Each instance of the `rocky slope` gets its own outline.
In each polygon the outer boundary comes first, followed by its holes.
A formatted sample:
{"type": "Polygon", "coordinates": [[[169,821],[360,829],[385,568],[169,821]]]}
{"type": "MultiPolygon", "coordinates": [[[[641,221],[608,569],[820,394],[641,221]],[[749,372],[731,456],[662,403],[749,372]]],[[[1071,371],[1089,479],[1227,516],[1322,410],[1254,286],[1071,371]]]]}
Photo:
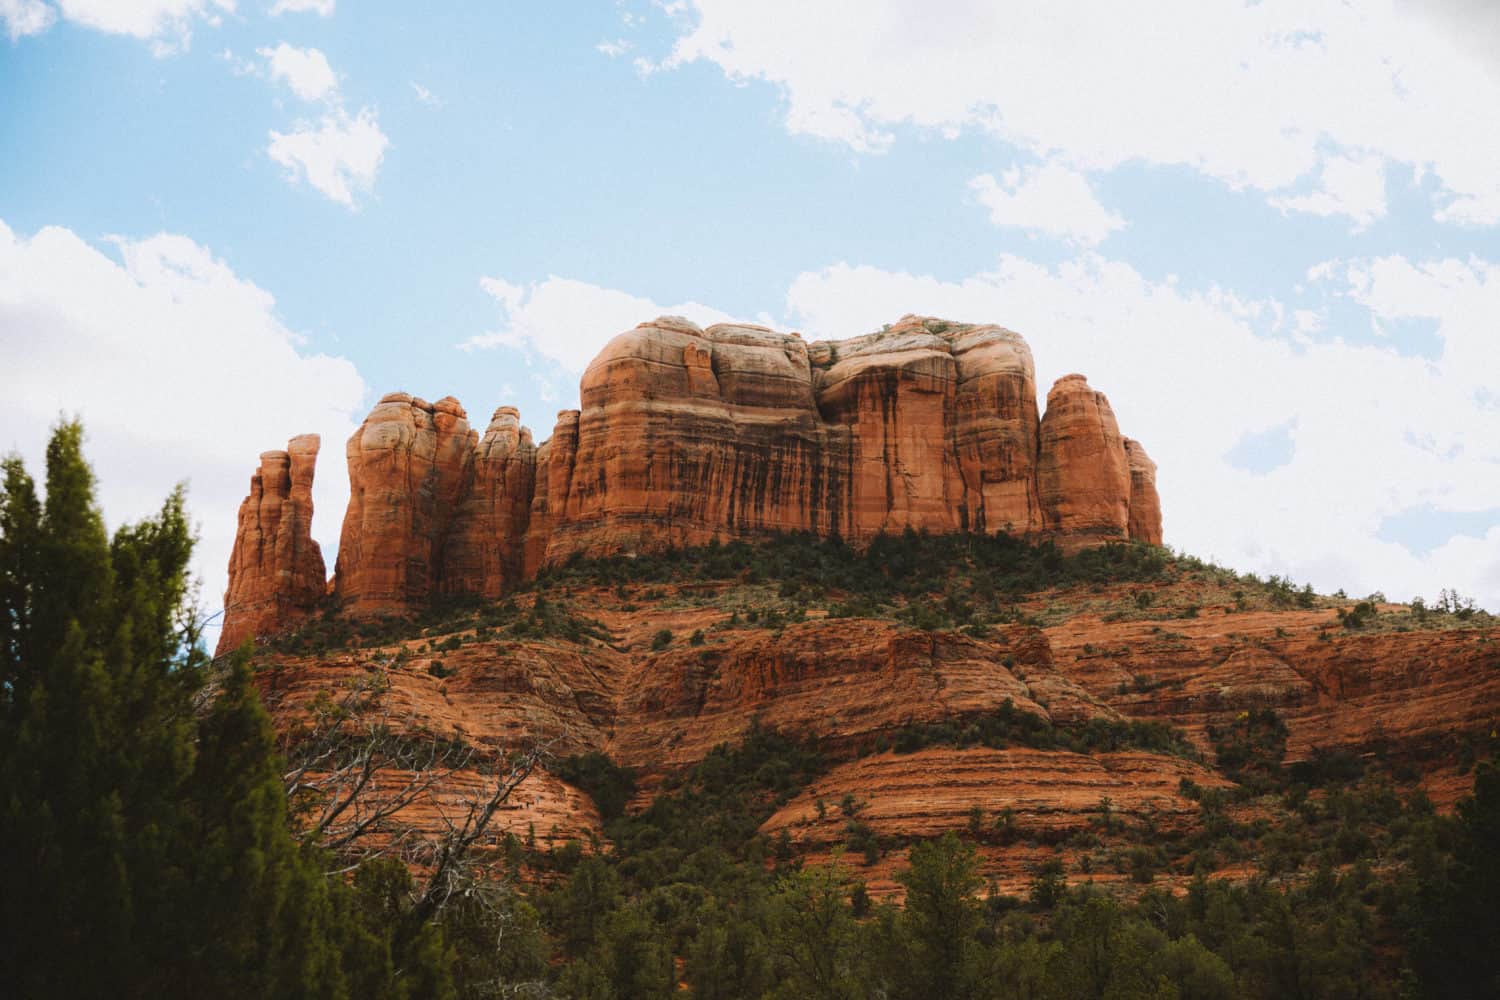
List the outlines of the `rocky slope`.
{"type": "MultiPolygon", "coordinates": [[[[1064,856],[1072,873],[1097,839],[1101,804],[1108,800],[1120,830],[1191,831],[1202,819],[1184,787],[1226,788],[1209,730],[1232,725],[1253,709],[1272,708],[1288,726],[1286,764],[1339,752],[1406,788],[1423,787],[1442,808],[1468,789],[1467,758],[1496,746],[1500,707],[1500,626],[1386,607],[1371,626],[1344,628],[1330,599],[1290,608],[1253,582],[1217,580],[1216,573],[1170,562],[1158,580],[1100,585],[1073,584],[1035,594],[1018,609],[1035,624],[996,624],[976,630],[916,628],[892,619],[899,607],[861,618],[827,617],[847,595],[785,598],[782,587],[737,578],[661,584],[589,584],[586,577],[559,577],[505,605],[319,652],[262,652],[262,683],[284,727],[321,692],[336,694],[355,680],[378,681],[380,717],[400,733],[459,739],[487,754],[544,743],[560,758],[598,749],[638,775],[643,805],[659,784],[759,726],[819,742],[832,767],[767,820],[762,831],[809,861],[826,860],[847,841],[850,821],[838,804],[852,795],[862,822],[887,846],[860,874],[875,894],[894,893],[907,842],[950,829],[971,832],[978,807],[984,874],[1007,892],[1023,892],[1040,860],[1064,856]],[[964,730],[1009,710],[1046,721],[1057,738],[1033,746],[1020,735],[1001,748],[965,741],[964,730]],[[552,614],[590,623],[594,636],[537,635],[530,606],[540,598],[552,614]],[[1182,733],[1190,746],[1151,748],[1122,735],[1130,723],[1157,723],[1182,733]],[[1002,814],[1014,831],[1003,842],[992,835],[1002,814]],[[1104,740],[1089,743],[1089,727],[1107,729],[1104,740]],[[903,733],[937,733],[904,746],[903,733]]],[[[604,828],[590,808],[570,813],[579,793],[551,777],[535,781],[502,818],[504,828],[590,843],[604,828]]],[[[415,808],[404,820],[423,829],[431,815],[415,808]]],[[[438,795],[462,795],[466,773],[438,795]]]]}
{"type": "MultiPolygon", "coordinates": [[[[352,496],[343,523],[332,597],[351,614],[405,614],[443,595],[498,596],[546,566],[576,555],[597,556],[800,530],[859,542],[910,528],[938,533],[969,531],[1054,539],[1068,549],[1133,538],[1158,544],[1162,535],[1154,467],[1139,444],[1122,437],[1107,400],[1079,375],[1065,376],[1048,395],[1046,416],[1039,415],[1033,361],[1025,341],[1012,331],[908,316],[879,332],[845,341],[811,343],[761,327],[721,324],[705,330],[674,316],[660,318],[617,336],[588,367],[581,384],[581,410],[561,412],[551,437],[538,447],[512,407],[499,408],[481,437],[452,397],[432,403],[398,392],[383,397],[345,448],[352,496]]],[[[287,625],[323,595],[308,585],[310,500],[298,508],[297,545],[267,548],[256,486],[242,517],[220,653],[273,624],[287,625]]]]}

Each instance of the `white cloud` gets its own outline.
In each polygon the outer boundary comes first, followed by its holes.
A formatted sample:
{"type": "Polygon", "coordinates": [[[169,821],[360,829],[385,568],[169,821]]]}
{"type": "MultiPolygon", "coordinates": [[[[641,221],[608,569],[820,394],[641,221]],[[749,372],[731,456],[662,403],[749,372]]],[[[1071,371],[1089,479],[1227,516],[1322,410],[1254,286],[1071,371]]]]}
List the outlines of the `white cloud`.
{"type": "Polygon", "coordinates": [[[444,105],[443,101],[427,88],[414,81],[410,82],[418,102],[429,107],[440,108],[444,105]]]}
{"type": "Polygon", "coordinates": [[[39,0],[0,0],[0,21],[4,22],[8,34],[13,42],[25,36],[39,33],[45,30],[53,23],[55,16],[53,9],[39,0]]]}
{"type": "Polygon", "coordinates": [[[1325,282],[1338,282],[1334,289],[1367,309],[1379,320],[1425,319],[1435,321],[1443,346],[1438,363],[1451,390],[1466,399],[1495,390],[1495,373],[1500,372],[1500,338],[1496,334],[1496,317],[1500,315],[1500,264],[1475,259],[1416,262],[1394,255],[1374,259],[1324,265],[1320,272],[1325,282]]]}
{"type": "Polygon", "coordinates": [[[581,373],[603,346],[617,334],[658,315],[681,315],[702,325],[731,321],[730,315],[693,301],[671,306],[661,306],[648,299],[580,281],[552,276],[544,281],[522,286],[494,277],[481,278],[481,287],[498,301],[502,312],[501,329],[471,338],[459,346],[466,351],[501,346],[515,347],[551,360],[570,373],[581,373]]]}
{"type": "Polygon", "coordinates": [[[367,107],[353,118],[340,107],[322,116],[319,122],[299,121],[288,134],[271,130],[268,152],[271,159],[287,168],[290,180],[302,179],[329,198],[353,209],[355,192],[371,191],[389,141],[379,126],[375,112],[367,107]]]}
{"type": "Polygon", "coordinates": [[[847,336],[875,329],[907,311],[1004,324],[1025,334],[1036,356],[1041,395],[1060,374],[1082,370],[1111,399],[1125,433],[1140,439],[1159,464],[1167,539],[1174,546],[1243,569],[1290,574],[1324,588],[1363,594],[1379,588],[1402,598],[1455,586],[1500,609],[1500,529],[1483,539],[1457,538],[1422,557],[1376,537],[1385,516],[1426,504],[1453,512],[1491,509],[1500,493],[1500,408],[1485,405],[1479,391],[1500,365],[1492,318],[1500,313],[1500,267],[1451,261],[1419,266],[1397,258],[1329,266],[1325,280],[1376,312],[1437,316],[1445,351],[1436,363],[1338,339],[1311,342],[1301,332],[1315,317],[1273,302],[1246,301],[1216,288],[1195,293],[1148,280],[1127,265],[1087,254],[1053,269],[1008,256],[993,269],[956,282],[844,264],[799,276],[788,293],[791,316],[813,335],[847,336]],[[1262,432],[1293,422],[1291,461],[1260,476],[1232,467],[1224,454],[1247,433],[1262,432]]]}
{"type": "Polygon", "coordinates": [[[632,50],[634,46],[629,40],[623,39],[601,41],[596,46],[596,50],[610,58],[616,58],[632,50]]]}
{"type": "Polygon", "coordinates": [[[1440,180],[1438,218],[1471,223],[1500,223],[1500,133],[1493,128],[1493,109],[1500,106],[1500,80],[1494,48],[1460,43],[1451,18],[1433,17],[1400,0],[1265,0],[1259,3],[1205,3],[1200,0],[1162,0],[1145,17],[1134,7],[1103,0],[1037,5],[965,2],[935,5],[917,0],[769,0],[749,6],[732,0],[693,0],[694,15],[664,66],[710,61],[735,80],[765,80],[782,89],[787,128],[870,151],[887,147],[901,125],[952,135],[973,129],[994,134],[1044,159],[1061,154],[1076,168],[1094,172],[1132,161],[1188,167],[1230,185],[1294,199],[1307,180],[1320,177],[1325,198],[1286,205],[1374,218],[1370,161],[1409,165],[1440,180]]]}
{"type": "Polygon", "coordinates": [[[1363,229],[1386,214],[1386,161],[1378,157],[1352,157],[1339,155],[1327,158],[1321,163],[1317,187],[1308,194],[1275,196],[1269,199],[1271,204],[1285,211],[1297,211],[1324,216],[1341,215],[1349,217],[1358,229],[1363,229]]]}
{"type": "Polygon", "coordinates": [[[295,13],[312,12],[326,18],[332,16],[335,11],[336,0],[276,0],[270,11],[272,16],[278,16],[284,13],[295,13]]]}
{"type": "Polygon", "coordinates": [[[153,52],[159,56],[186,49],[191,39],[191,28],[194,21],[201,20],[215,27],[221,22],[223,14],[235,11],[234,0],[57,0],[57,5],[63,17],[69,21],[107,33],[122,34],[153,42],[153,52]]]}
{"type": "Polygon", "coordinates": [[[991,221],[998,226],[1012,226],[1084,246],[1096,246],[1111,233],[1124,227],[1124,219],[1099,204],[1086,177],[1058,162],[1050,161],[1043,164],[1006,170],[998,182],[992,174],[982,174],[972,179],[970,185],[980,202],[989,209],[991,221]]]}
{"type": "Polygon", "coordinates": [[[230,48],[225,48],[219,55],[219,59],[226,63],[232,75],[237,77],[258,76],[261,72],[259,65],[253,60],[238,56],[230,48]]]}
{"type": "Polygon", "coordinates": [[[261,48],[256,50],[258,55],[267,60],[271,80],[285,82],[298,97],[306,101],[337,100],[338,79],[323,53],[315,48],[300,48],[281,42],[274,48],[261,48]]]}
{"type": "Polygon", "coordinates": [[[200,526],[201,540],[193,567],[204,583],[204,604],[216,609],[222,599],[237,510],[261,451],[282,447],[294,433],[319,432],[324,442],[315,488],[315,532],[331,561],[348,492],[342,467],[343,443],[359,423],[367,388],[348,360],[310,353],[276,315],[274,299],[189,238],[165,234],[138,241],[116,239],[118,259],[90,245],[66,228],[46,228],[27,238],[0,224],[0,386],[0,450],[18,449],[37,476],[49,428],[62,413],[81,416],[88,436],[87,453],[98,475],[102,506],[112,525],[152,513],[175,483],[188,478],[190,511],[200,526]]]}

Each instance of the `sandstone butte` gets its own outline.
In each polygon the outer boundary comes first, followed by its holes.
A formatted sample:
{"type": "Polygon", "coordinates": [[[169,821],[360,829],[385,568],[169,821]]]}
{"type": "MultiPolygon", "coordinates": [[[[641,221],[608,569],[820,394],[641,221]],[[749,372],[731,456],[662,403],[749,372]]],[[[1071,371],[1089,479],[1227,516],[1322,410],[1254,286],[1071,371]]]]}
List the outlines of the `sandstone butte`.
{"type": "Polygon", "coordinates": [[[498,409],[481,436],[452,397],[430,403],[402,392],[384,396],[345,446],[351,492],[333,579],[325,585],[321,554],[310,533],[315,435],[293,439],[286,452],[265,452],[240,513],[218,652],[297,622],[329,596],[352,615],[404,614],[442,595],[497,597],[543,567],[575,555],[598,556],[793,531],[839,536],[857,545],[884,532],[997,532],[1055,541],[1066,550],[1132,538],[1159,545],[1163,532],[1153,464],[1140,444],[1121,435],[1108,401],[1079,374],[1058,380],[1039,415],[1032,353],[1023,338],[1007,329],[908,316],[881,331],[849,340],[812,342],[757,326],[722,324],[703,329],[678,317],[662,317],[618,335],[588,367],[581,381],[581,410],[563,410],[549,439],[537,446],[512,406],[498,409]]]}

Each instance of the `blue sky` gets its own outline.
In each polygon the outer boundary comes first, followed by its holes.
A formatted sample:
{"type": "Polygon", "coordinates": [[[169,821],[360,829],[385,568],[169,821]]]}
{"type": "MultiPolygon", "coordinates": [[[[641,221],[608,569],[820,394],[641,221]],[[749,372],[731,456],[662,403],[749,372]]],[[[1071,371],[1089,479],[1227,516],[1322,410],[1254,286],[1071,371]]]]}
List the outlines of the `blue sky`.
{"type": "Polygon", "coordinates": [[[0,443],[35,460],[58,411],[84,415],[111,516],[137,516],[184,476],[202,523],[205,605],[221,592],[235,509],[258,453],[308,429],[324,434],[315,530],[330,560],[345,499],[341,444],[382,392],[458,396],[480,428],[496,405],[518,405],[540,440],[575,397],[580,368],[615,332],[663,311],[754,320],[815,336],[852,336],[912,311],[1007,325],[1025,334],[1037,356],[1040,393],[1065,371],[1084,370],[1160,464],[1168,544],[1242,568],[1403,599],[1451,586],[1500,608],[1500,14],[1479,2],[1160,3],[1151,21],[1107,3],[1023,4],[687,0],[559,5],[341,3],[334,0],[0,0],[0,443]]]}

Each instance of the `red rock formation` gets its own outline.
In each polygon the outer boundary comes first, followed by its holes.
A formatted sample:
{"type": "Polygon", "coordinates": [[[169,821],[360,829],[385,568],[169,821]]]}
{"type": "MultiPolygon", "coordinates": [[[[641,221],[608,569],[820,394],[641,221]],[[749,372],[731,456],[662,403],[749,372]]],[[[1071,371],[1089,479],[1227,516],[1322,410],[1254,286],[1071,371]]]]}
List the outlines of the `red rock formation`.
{"type": "Polygon", "coordinates": [[[1205,729],[1252,708],[1273,708],[1289,726],[1288,762],[1307,758],[1317,749],[1386,755],[1390,760],[1429,761],[1452,754],[1456,734],[1492,731],[1500,698],[1500,674],[1492,630],[1436,629],[1360,634],[1340,630],[1334,610],[1293,610],[1228,614],[1222,608],[1183,620],[1107,622],[1085,615],[1046,630],[1058,671],[1125,716],[1177,725],[1209,749],[1205,729]]]}
{"type": "Polygon", "coordinates": [[[1149,457],[1140,443],[1130,438],[1124,438],[1130,477],[1129,521],[1128,526],[1129,538],[1153,545],[1162,545],[1162,519],[1160,501],[1156,486],[1156,465],[1149,457]]]}
{"type": "Polygon", "coordinates": [[[501,407],[481,440],[455,399],[430,404],[400,392],[383,397],[347,445],[351,494],[341,538],[334,593],[355,614],[405,613],[439,594],[497,595],[543,566],[579,554],[594,556],[790,531],[842,536],[856,543],[901,530],[1007,532],[1032,538],[1047,534],[1072,547],[1131,537],[1158,542],[1161,536],[1153,467],[1143,451],[1130,460],[1106,399],[1074,375],[1052,388],[1046,419],[1038,419],[1033,358],[1022,337],[1008,330],[908,316],[882,331],[845,341],[804,343],[800,336],[748,325],[722,324],[703,329],[678,317],[662,317],[617,336],[589,366],[581,382],[581,409],[561,412],[551,439],[535,448],[515,409],[501,407]]]}
{"type": "Polygon", "coordinates": [[[475,594],[494,599],[524,578],[524,550],[535,487],[537,458],[530,431],[520,425],[518,410],[508,406],[497,409],[473,455],[472,479],[442,546],[440,589],[445,592],[475,594]]]}
{"type": "Polygon", "coordinates": [[[1033,534],[1044,526],[1035,486],[1038,421],[1032,357],[1021,337],[1000,327],[954,325],[910,316],[882,332],[842,342],[813,343],[758,327],[723,324],[705,330],[670,316],[636,328],[613,341],[585,372],[572,491],[564,506],[548,498],[556,521],[542,558],[555,561],[576,552],[598,553],[779,531],[833,532],[855,541],[909,528],[939,532],[982,530],[1033,534]]]}
{"type": "Polygon", "coordinates": [[[1017,824],[1028,832],[1087,829],[1097,821],[1099,800],[1107,796],[1121,814],[1149,814],[1159,821],[1183,820],[1197,814],[1197,804],[1182,795],[1180,785],[1184,777],[1204,787],[1229,787],[1231,783],[1205,766],[1185,760],[1138,751],[1086,754],[1018,748],[1004,750],[931,748],[908,754],[882,753],[838,765],[774,814],[761,828],[771,835],[785,829],[800,843],[831,845],[845,841],[847,818],[834,809],[817,815],[816,801],[837,803],[847,794],[866,802],[859,815],[880,833],[908,837],[933,837],[965,825],[967,813],[977,805],[988,815],[1011,809],[1017,824]]]}
{"type": "Polygon", "coordinates": [[[311,492],[320,437],[312,434],[291,438],[287,450],[262,453],[259,467],[252,477],[250,491],[239,509],[237,532],[229,564],[224,616],[217,652],[221,654],[235,649],[244,639],[292,624],[300,615],[314,608],[325,594],[325,567],[320,548],[310,535],[313,510],[311,492]]]}
{"type": "Polygon", "coordinates": [[[1046,528],[1070,549],[1094,543],[1128,538],[1131,485],[1131,476],[1124,443],[1106,397],[1089,386],[1084,375],[1070,374],[1059,379],[1048,393],[1046,413],[1041,422],[1037,479],[1046,528]]]}
{"type": "Polygon", "coordinates": [[[580,413],[576,410],[565,410],[558,413],[553,435],[537,449],[534,493],[529,512],[528,532],[523,543],[523,568],[525,576],[531,576],[545,563],[554,526],[565,510],[571,487],[571,479],[576,457],[580,413]]]}
{"type": "Polygon", "coordinates": [[[907,724],[936,722],[994,711],[1008,700],[1018,709],[1063,723],[1118,716],[1053,669],[1049,648],[1038,630],[1016,626],[999,630],[992,640],[976,640],[954,633],[934,634],[867,619],[841,619],[790,626],[783,632],[753,632],[705,647],[680,649],[634,659],[622,674],[612,755],[647,772],[696,763],[716,744],[741,740],[753,722],[789,734],[817,737],[830,750],[865,746],[907,724]]]}
{"type": "Polygon", "coordinates": [[[470,428],[463,408],[451,396],[432,404],[402,392],[384,396],[347,444],[351,497],[342,528],[336,571],[336,592],[347,610],[357,614],[398,613],[427,600],[436,591],[448,528],[471,489],[477,435],[470,428]]]}

